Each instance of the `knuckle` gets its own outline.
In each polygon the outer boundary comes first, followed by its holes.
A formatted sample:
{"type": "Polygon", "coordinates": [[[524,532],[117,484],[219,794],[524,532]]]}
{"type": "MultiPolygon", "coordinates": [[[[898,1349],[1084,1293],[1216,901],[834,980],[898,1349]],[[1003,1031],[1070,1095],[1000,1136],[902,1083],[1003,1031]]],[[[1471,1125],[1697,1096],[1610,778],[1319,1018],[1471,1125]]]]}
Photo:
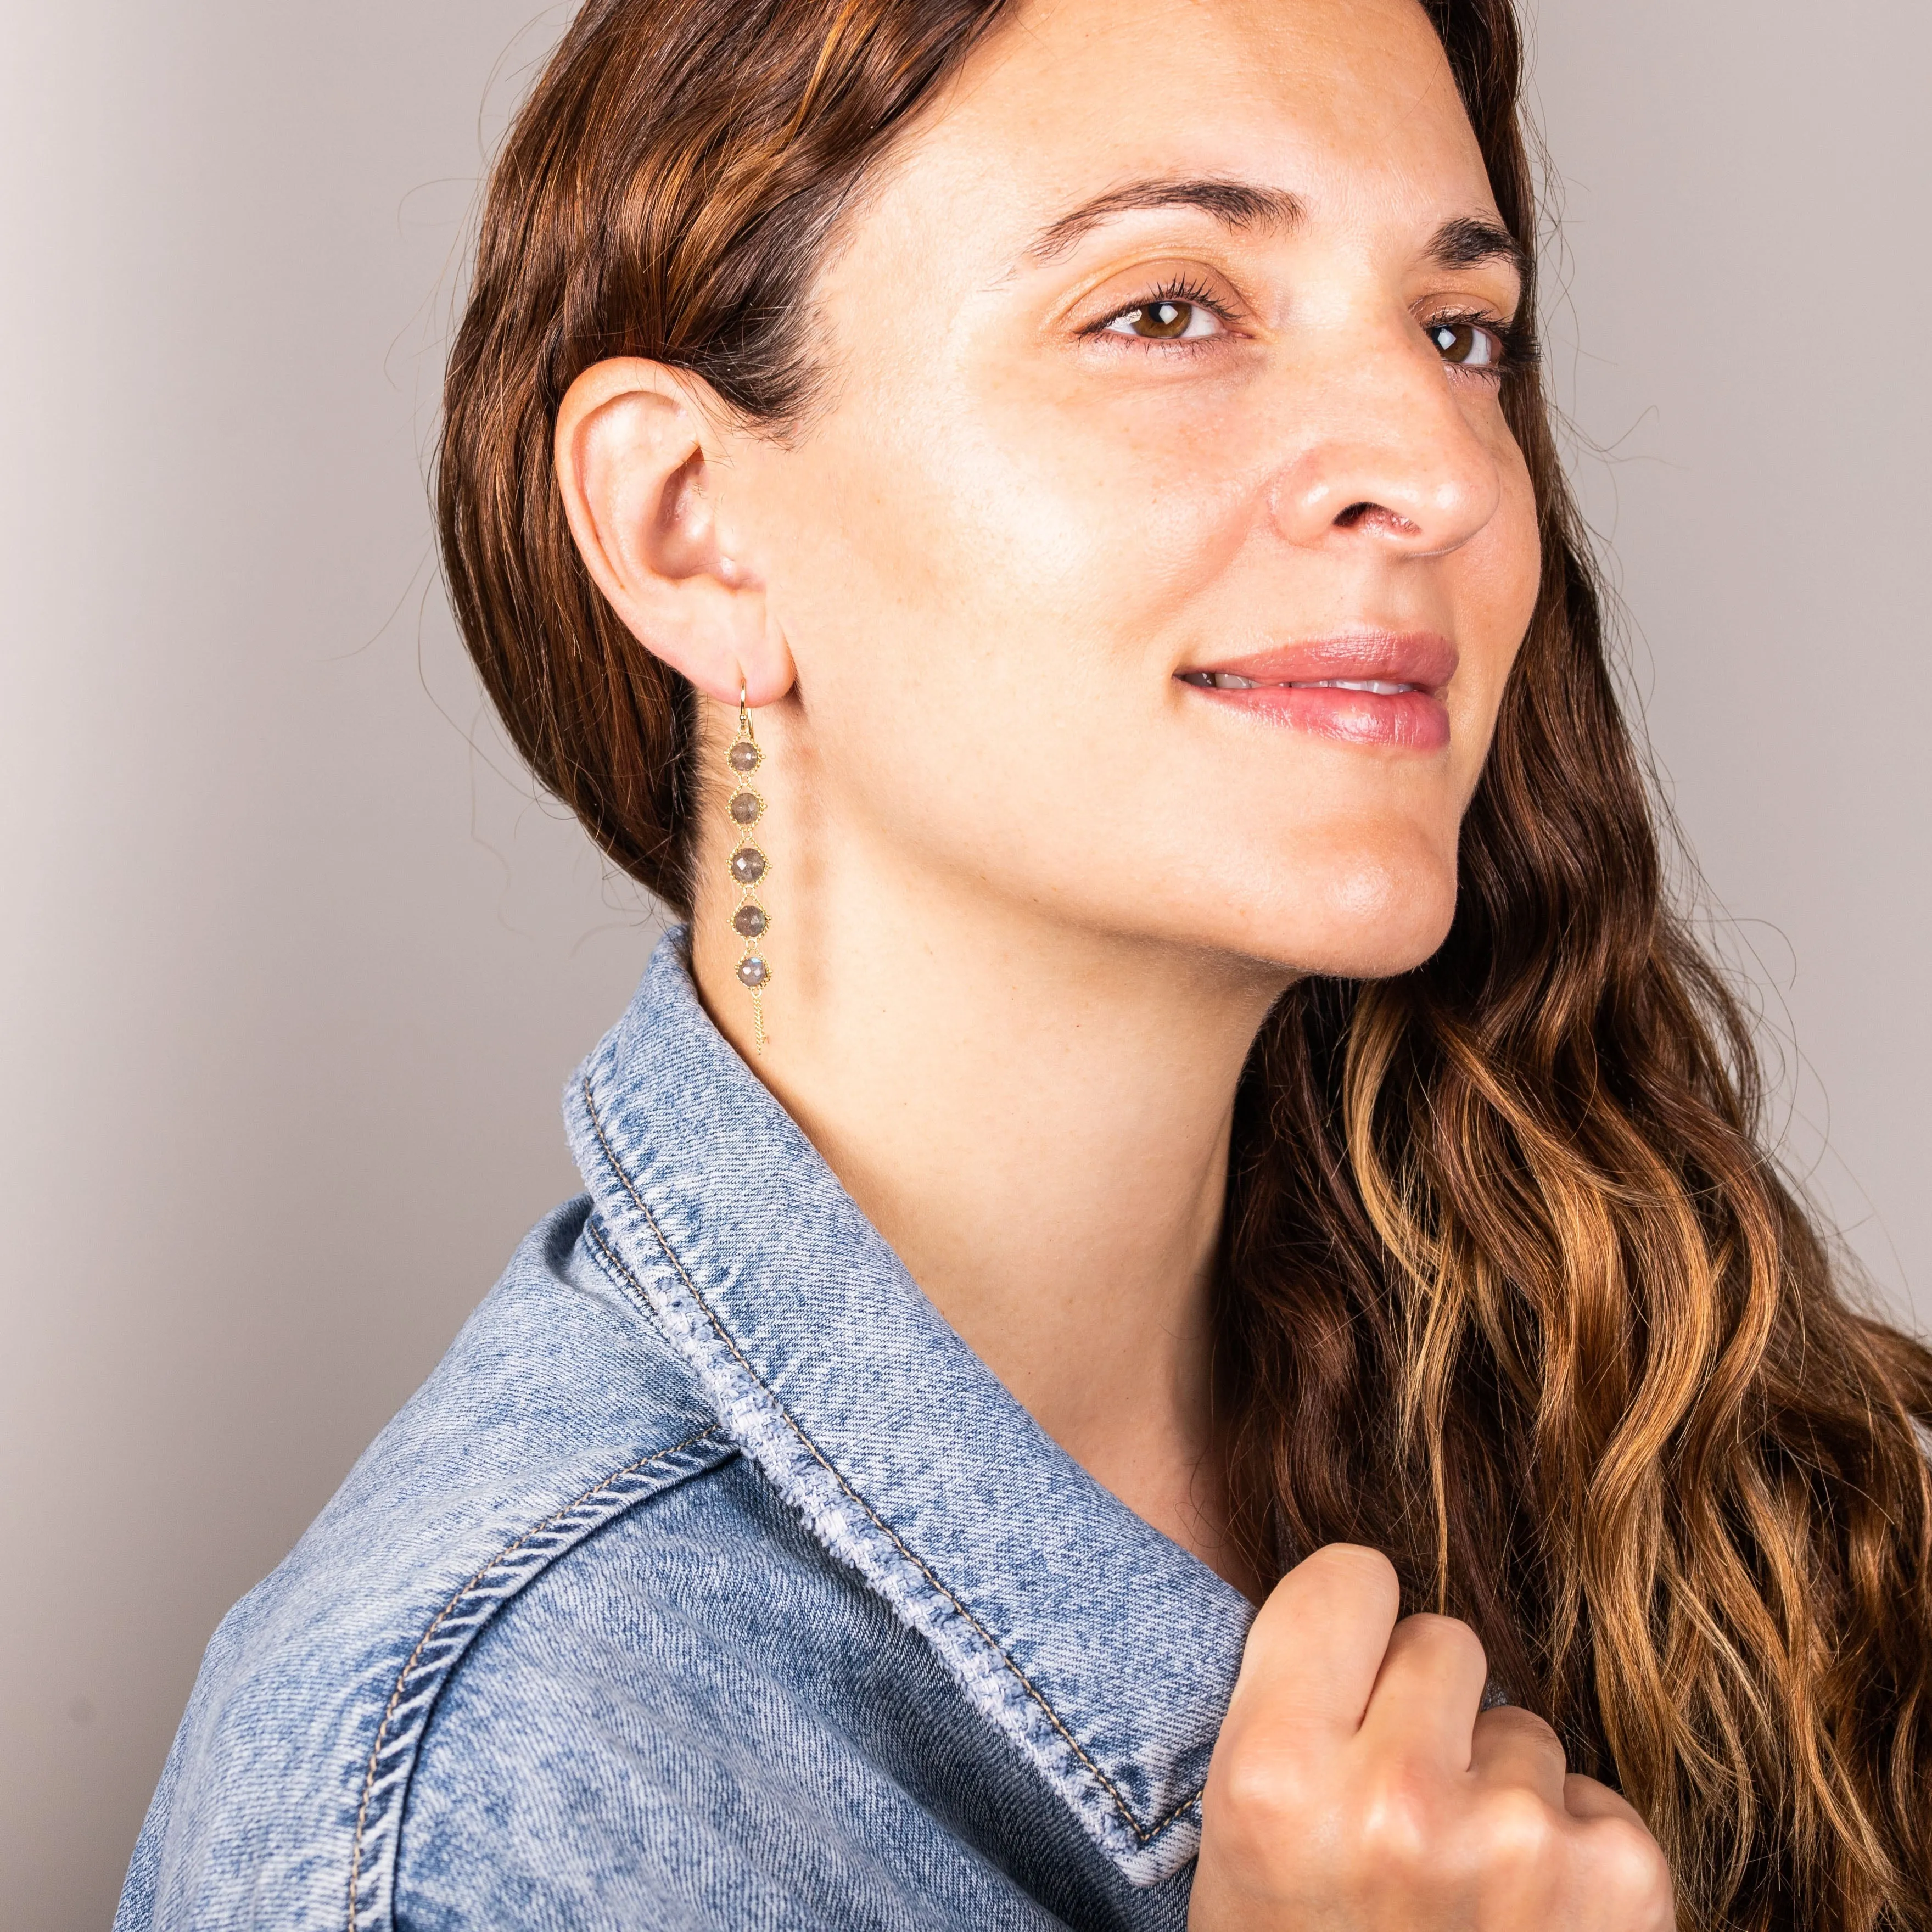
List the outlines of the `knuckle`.
{"type": "Polygon", "coordinates": [[[1370,1870],[1406,1871],[1420,1868],[1430,1864],[1442,1836],[1444,1804],[1438,1780],[1423,1766],[1397,1758],[1383,1765],[1367,1791],[1360,1812],[1357,1837],[1362,1857],[1370,1870]]]}
{"type": "Polygon", "coordinates": [[[1490,1732],[1511,1736],[1522,1742],[1546,1744],[1562,1749],[1560,1738],[1552,1726],[1540,1715],[1519,1705],[1498,1705],[1480,1714],[1477,1723],[1490,1732]]]}
{"type": "Polygon", "coordinates": [[[1669,1895],[1671,1882],[1667,1864],[1655,1839],[1638,1820],[1612,1816],[1592,1820],[1586,1837],[1588,1862],[1592,1884],[1625,1900],[1638,1901],[1669,1895]]]}
{"type": "Polygon", "coordinates": [[[1552,1756],[1559,1762],[1568,1762],[1560,1736],[1545,1720],[1531,1712],[1512,1706],[1498,1706],[1480,1714],[1476,1721],[1476,1731],[1485,1742],[1510,1742],[1522,1748],[1540,1750],[1552,1756]]]}
{"type": "Polygon", "coordinates": [[[1229,1754],[1226,1762],[1216,1763],[1205,1800],[1224,1827],[1242,1837],[1272,1838],[1288,1828],[1300,1813],[1302,1796],[1294,1762],[1279,1754],[1250,1748],[1229,1754]]]}
{"type": "Polygon", "coordinates": [[[1507,1786],[1489,1795],[1481,1809],[1476,1831],[1484,1864],[1520,1876],[1548,1867],[1559,1851],[1562,1822],[1551,1806],[1532,1791],[1523,1786],[1507,1786]]]}
{"type": "Polygon", "coordinates": [[[1419,1612],[1405,1620],[1405,1627],[1411,1632],[1409,1640],[1424,1649],[1436,1660],[1486,1671],[1486,1653],[1480,1640],[1472,1628],[1462,1620],[1432,1612],[1419,1612]]]}

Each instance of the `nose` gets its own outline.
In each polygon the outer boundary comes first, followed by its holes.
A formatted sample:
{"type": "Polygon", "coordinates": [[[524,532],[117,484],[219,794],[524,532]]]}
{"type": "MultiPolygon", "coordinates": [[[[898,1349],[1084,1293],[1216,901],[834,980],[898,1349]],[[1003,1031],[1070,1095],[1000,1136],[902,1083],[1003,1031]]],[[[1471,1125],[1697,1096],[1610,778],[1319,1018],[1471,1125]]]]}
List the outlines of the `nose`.
{"type": "Polygon", "coordinates": [[[1404,316],[1366,341],[1358,332],[1338,343],[1313,384],[1305,359],[1299,358],[1288,458],[1271,480],[1269,506],[1276,527],[1292,542],[1308,548],[1349,550],[1367,545],[1390,554],[1420,557],[1449,554],[1468,542],[1489,523],[1500,505],[1503,487],[1496,455],[1475,426],[1475,410],[1493,406],[1456,392],[1483,379],[1453,374],[1420,329],[1404,316]]]}

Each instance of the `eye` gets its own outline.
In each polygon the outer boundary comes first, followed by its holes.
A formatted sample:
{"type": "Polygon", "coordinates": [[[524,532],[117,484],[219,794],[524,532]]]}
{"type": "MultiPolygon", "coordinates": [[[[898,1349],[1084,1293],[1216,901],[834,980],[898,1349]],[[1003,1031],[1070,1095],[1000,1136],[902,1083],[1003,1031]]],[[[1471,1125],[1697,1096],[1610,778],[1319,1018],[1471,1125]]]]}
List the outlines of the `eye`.
{"type": "Polygon", "coordinates": [[[1444,362],[1456,367],[1480,371],[1499,370],[1504,361],[1504,344],[1501,331],[1472,319],[1450,317],[1427,323],[1424,332],[1444,362]]]}
{"type": "Polygon", "coordinates": [[[1222,321],[1212,309],[1200,302],[1162,296],[1120,312],[1102,324],[1102,332],[1148,341],[1174,341],[1202,339],[1222,332],[1222,321]]]}

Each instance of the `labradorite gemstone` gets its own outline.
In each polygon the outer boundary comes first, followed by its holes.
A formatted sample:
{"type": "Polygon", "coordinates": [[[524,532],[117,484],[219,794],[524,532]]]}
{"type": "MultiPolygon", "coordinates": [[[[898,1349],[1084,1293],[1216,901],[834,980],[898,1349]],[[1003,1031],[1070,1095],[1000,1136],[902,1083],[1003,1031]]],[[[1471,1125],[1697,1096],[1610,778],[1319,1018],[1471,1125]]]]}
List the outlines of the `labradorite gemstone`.
{"type": "Polygon", "coordinates": [[[770,920],[765,909],[754,903],[742,905],[734,916],[732,922],[736,931],[746,939],[758,939],[769,929],[770,920]]]}
{"type": "Polygon", "coordinates": [[[761,761],[762,753],[756,744],[748,740],[741,740],[731,746],[728,754],[728,761],[732,768],[742,774],[747,774],[756,769],[761,761]]]}
{"type": "Polygon", "coordinates": [[[746,845],[734,852],[730,861],[730,870],[734,878],[742,885],[755,884],[764,874],[767,868],[767,860],[762,851],[754,845],[746,845]]]}
{"type": "Polygon", "coordinates": [[[760,816],[764,808],[762,801],[757,794],[748,789],[738,791],[730,799],[728,808],[731,817],[740,825],[748,826],[755,822],[760,816]]]}
{"type": "Polygon", "coordinates": [[[737,976],[745,986],[754,989],[763,986],[769,979],[768,964],[761,956],[754,954],[742,960],[736,969],[737,976]]]}

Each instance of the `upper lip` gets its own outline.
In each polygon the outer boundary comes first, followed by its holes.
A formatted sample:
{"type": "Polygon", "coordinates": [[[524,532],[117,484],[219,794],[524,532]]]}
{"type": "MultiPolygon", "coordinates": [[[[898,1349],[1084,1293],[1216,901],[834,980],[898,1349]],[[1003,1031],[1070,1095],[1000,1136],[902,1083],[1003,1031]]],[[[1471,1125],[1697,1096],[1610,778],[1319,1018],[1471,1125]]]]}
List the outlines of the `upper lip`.
{"type": "Polygon", "coordinates": [[[1397,683],[1438,694],[1451,681],[1460,656],[1453,642],[1434,632],[1360,632],[1282,646],[1245,656],[1180,666],[1177,676],[1198,677],[1220,672],[1257,686],[1317,685],[1336,681],[1397,683]]]}

